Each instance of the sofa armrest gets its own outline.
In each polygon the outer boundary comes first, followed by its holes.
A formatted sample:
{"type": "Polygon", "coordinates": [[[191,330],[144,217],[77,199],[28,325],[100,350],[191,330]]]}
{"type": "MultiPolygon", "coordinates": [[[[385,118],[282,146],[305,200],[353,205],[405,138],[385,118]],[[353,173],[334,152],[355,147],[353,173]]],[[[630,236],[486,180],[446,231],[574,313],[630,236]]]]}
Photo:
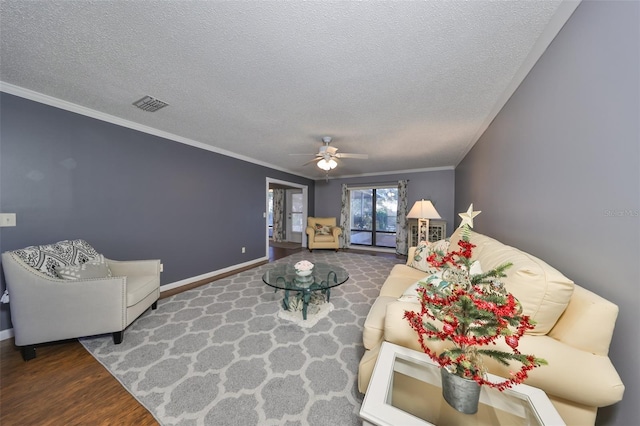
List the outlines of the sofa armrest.
{"type": "Polygon", "coordinates": [[[113,276],[138,276],[147,275],[160,276],[160,259],[146,260],[118,261],[109,259],[105,259],[111,271],[113,276]]]}
{"type": "Polygon", "coordinates": [[[594,293],[575,284],[572,296],[567,307],[554,326],[547,335],[553,338],[579,349],[599,355],[607,355],[612,337],[618,313],[618,306],[594,293]]]}
{"type": "Polygon", "coordinates": [[[338,238],[338,236],[342,234],[342,228],[335,226],[336,227],[332,227],[332,235],[335,237],[333,238],[338,238]]]}
{"type": "MultiPolygon", "coordinates": [[[[533,335],[524,335],[520,340],[518,348],[522,353],[533,354],[546,360],[548,365],[537,368],[531,371],[526,384],[543,389],[548,394],[589,406],[594,407],[603,407],[619,402],[623,396],[625,387],[611,361],[608,357],[581,350],[547,336],[533,335]]],[[[498,375],[503,376],[508,373],[507,368],[495,365],[488,368],[498,371],[498,375]]],[[[500,342],[497,348],[503,350],[507,349],[506,343],[500,342]]]]}

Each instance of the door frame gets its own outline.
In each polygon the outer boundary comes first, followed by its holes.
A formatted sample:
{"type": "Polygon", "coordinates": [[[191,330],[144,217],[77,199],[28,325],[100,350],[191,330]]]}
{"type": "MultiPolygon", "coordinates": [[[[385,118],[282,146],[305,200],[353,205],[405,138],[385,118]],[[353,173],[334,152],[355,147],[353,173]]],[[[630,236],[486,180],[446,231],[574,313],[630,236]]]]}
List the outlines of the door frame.
{"type": "MultiPolygon", "coordinates": [[[[269,253],[269,241],[268,216],[267,214],[269,206],[268,204],[269,200],[269,189],[271,184],[275,184],[303,190],[302,191],[303,201],[303,223],[307,223],[308,211],[308,186],[282,180],[266,177],[265,202],[264,220],[265,236],[265,254],[268,259],[269,253]]],[[[307,247],[307,237],[306,232],[302,232],[302,240],[301,247],[307,247]]]]}

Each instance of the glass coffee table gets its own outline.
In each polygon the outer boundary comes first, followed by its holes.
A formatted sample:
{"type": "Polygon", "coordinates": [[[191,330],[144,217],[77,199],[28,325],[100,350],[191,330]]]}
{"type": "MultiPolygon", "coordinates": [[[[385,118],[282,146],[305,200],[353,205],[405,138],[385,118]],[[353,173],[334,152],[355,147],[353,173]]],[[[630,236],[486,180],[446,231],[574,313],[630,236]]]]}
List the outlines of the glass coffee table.
{"type": "MultiPolygon", "coordinates": [[[[364,425],[384,426],[465,425],[507,425],[511,426],[526,425],[556,425],[561,426],[565,424],[544,391],[524,384],[517,385],[502,392],[482,385],[477,413],[469,415],[458,412],[447,403],[442,396],[440,369],[426,354],[387,342],[383,342],[360,412],[364,425]]],[[[496,376],[489,375],[489,379],[502,380],[496,376]]]]}
{"type": "Polygon", "coordinates": [[[311,275],[305,277],[301,277],[296,274],[293,264],[282,264],[276,265],[263,274],[262,280],[268,285],[278,290],[284,290],[283,308],[289,311],[290,307],[289,296],[290,292],[294,292],[301,297],[303,304],[303,319],[307,320],[307,309],[312,294],[316,292],[320,292],[326,297],[326,301],[329,302],[331,288],[338,286],[346,282],[349,278],[349,274],[344,268],[337,266],[324,263],[315,263],[311,275]]]}

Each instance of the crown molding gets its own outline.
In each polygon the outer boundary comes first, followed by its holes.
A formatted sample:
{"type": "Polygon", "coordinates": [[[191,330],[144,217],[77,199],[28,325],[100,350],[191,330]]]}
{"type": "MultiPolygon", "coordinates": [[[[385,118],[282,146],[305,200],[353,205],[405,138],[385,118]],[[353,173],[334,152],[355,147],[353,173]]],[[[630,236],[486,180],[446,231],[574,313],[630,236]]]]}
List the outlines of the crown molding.
{"type": "Polygon", "coordinates": [[[313,179],[312,177],[301,175],[290,170],[268,163],[238,154],[187,138],[154,128],[130,121],[57,98],[28,89],[8,83],[0,81],[0,92],[3,92],[40,103],[99,120],[105,122],[156,136],[169,140],[240,160],[308,179],[313,179]]]}

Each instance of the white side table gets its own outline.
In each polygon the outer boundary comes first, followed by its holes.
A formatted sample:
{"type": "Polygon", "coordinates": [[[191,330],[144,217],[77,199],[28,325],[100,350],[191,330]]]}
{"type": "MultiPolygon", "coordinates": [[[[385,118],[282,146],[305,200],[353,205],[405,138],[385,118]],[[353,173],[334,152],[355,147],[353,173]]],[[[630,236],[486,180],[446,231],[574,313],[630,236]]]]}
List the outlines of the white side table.
{"type": "MultiPolygon", "coordinates": [[[[510,426],[527,425],[552,425],[565,426],[564,422],[546,395],[542,390],[522,384],[501,392],[486,386],[481,387],[480,403],[476,414],[470,415],[461,413],[449,406],[442,396],[440,372],[439,367],[425,354],[387,342],[383,342],[360,413],[364,426],[419,426],[445,424],[450,425],[506,425],[510,426]]],[[[501,380],[498,376],[489,375],[489,379],[493,381],[501,380]]]]}

